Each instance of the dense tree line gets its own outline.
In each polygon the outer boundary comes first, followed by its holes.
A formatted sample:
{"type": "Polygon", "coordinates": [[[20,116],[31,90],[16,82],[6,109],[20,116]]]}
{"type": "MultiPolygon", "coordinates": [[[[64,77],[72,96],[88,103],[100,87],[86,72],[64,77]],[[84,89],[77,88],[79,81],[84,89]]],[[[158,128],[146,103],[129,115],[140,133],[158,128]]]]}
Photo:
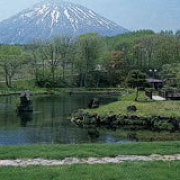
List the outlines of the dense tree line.
{"type": "Polygon", "coordinates": [[[150,76],[167,80],[167,84],[175,87],[179,85],[180,77],[179,62],[180,64],[180,31],[176,31],[175,35],[172,31],[163,31],[157,34],[150,30],[139,31],[120,35],[113,37],[100,37],[97,33],[92,33],[79,36],[75,39],[68,36],[60,36],[44,41],[36,39],[32,43],[24,45],[0,45],[0,58],[1,78],[5,80],[8,87],[12,87],[12,79],[24,78],[26,73],[35,83],[35,85],[42,87],[99,87],[126,86],[128,75],[136,70],[150,76]],[[152,70],[156,69],[156,74],[152,74],[152,70]]]}

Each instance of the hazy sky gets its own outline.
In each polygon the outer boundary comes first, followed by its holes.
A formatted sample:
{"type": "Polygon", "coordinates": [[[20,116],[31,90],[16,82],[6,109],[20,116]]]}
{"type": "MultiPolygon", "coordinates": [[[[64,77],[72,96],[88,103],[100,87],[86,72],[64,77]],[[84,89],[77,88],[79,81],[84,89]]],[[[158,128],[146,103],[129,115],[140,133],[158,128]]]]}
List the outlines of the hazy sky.
{"type": "MultiPolygon", "coordinates": [[[[130,30],[145,29],[152,29],[157,32],[163,29],[169,30],[171,29],[175,31],[180,29],[180,0],[71,0],[71,1],[82,5],[93,10],[103,16],[109,19],[130,30]]],[[[0,20],[5,19],[13,15],[26,8],[30,7],[41,0],[0,0],[0,20]]]]}

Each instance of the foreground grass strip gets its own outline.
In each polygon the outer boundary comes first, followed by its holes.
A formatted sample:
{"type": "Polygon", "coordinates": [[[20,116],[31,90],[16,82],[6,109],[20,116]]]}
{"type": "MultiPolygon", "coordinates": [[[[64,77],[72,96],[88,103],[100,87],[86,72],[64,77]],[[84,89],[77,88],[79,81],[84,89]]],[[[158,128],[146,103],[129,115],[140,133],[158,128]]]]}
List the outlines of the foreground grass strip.
{"type": "Polygon", "coordinates": [[[73,145],[38,145],[16,146],[0,146],[0,159],[3,160],[10,159],[8,160],[15,159],[32,159],[36,158],[49,159],[64,159],[68,157],[86,158],[91,157],[115,157],[121,155],[150,155],[154,154],[167,155],[180,154],[180,142],[154,142],[152,143],[138,143],[116,144],[95,144],[73,145]]]}
{"type": "Polygon", "coordinates": [[[172,161],[170,162],[127,162],[119,164],[106,164],[102,165],[98,164],[94,165],[86,165],[86,164],[59,166],[39,166],[17,167],[0,167],[0,179],[5,180],[52,180],[50,179],[57,180],[121,180],[119,179],[128,180],[180,180],[179,175],[180,161],[172,161]]]}
{"type": "Polygon", "coordinates": [[[66,158],[63,160],[49,160],[39,159],[17,160],[0,160],[0,166],[23,166],[38,165],[47,166],[64,165],[83,164],[98,164],[117,163],[121,163],[125,161],[180,161],[180,153],[178,156],[178,154],[176,155],[159,155],[143,156],[139,156],[135,155],[131,156],[127,155],[128,156],[119,156],[112,158],[108,157],[100,158],[95,158],[91,157],[86,159],[70,158],[66,158]]]}

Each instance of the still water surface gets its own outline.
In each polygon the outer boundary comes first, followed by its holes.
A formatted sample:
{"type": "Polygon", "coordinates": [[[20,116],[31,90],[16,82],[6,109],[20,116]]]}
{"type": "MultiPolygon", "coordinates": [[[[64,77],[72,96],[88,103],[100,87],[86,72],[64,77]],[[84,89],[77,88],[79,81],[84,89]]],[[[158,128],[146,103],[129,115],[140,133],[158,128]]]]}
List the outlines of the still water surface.
{"type": "Polygon", "coordinates": [[[16,108],[20,97],[16,96],[0,97],[0,145],[7,145],[30,144],[69,144],[92,143],[108,143],[121,142],[119,143],[127,142],[127,140],[115,137],[111,135],[106,134],[106,132],[101,132],[99,137],[95,138],[90,137],[88,133],[87,129],[83,129],[78,127],[71,123],[70,118],[71,113],[80,108],[87,108],[87,105],[90,99],[94,97],[98,97],[101,104],[106,104],[116,100],[118,98],[112,96],[96,94],[74,94],[71,96],[67,94],[66,95],[54,96],[41,95],[32,97],[32,100],[34,112],[32,113],[27,113],[20,116],[16,114],[16,108]]]}

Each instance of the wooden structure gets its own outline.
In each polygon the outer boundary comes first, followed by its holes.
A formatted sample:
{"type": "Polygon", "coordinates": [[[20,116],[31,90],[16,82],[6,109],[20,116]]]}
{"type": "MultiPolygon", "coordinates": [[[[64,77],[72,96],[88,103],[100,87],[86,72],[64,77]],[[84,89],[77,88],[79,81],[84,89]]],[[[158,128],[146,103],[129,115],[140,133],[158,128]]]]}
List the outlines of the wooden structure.
{"type": "Polygon", "coordinates": [[[149,99],[153,99],[152,98],[153,91],[151,90],[145,90],[145,94],[149,99]]]}
{"type": "Polygon", "coordinates": [[[160,96],[168,100],[180,100],[180,89],[172,89],[170,90],[160,90],[159,93],[160,96]]]}
{"type": "Polygon", "coordinates": [[[146,79],[146,80],[150,86],[152,88],[157,89],[161,89],[163,86],[163,80],[151,78],[150,78],[146,79]]]}
{"type": "Polygon", "coordinates": [[[158,90],[156,91],[152,89],[147,89],[149,90],[145,90],[145,95],[150,99],[154,99],[154,97],[159,97],[159,100],[161,97],[161,100],[180,100],[180,89],[176,89],[164,90],[165,89],[158,90]],[[159,95],[153,96],[153,92],[158,92],[159,95]]]}

